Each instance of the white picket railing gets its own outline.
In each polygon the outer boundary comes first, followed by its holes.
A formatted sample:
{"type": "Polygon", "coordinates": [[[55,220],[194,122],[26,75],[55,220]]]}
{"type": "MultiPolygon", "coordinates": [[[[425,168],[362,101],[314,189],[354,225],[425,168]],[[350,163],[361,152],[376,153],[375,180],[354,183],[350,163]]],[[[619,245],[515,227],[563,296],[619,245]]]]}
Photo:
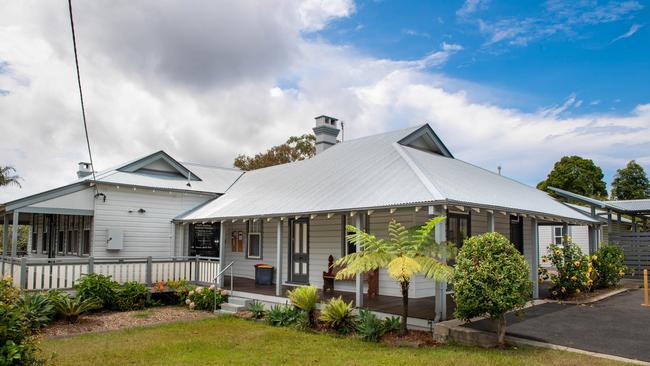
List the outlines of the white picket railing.
{"type": "Polygon", "coordinates": [[[150,286],[157,281],[182,280],[199,284],[210,284],[220,271],[219,258],[198,256],[192,257],[183,257],[132,257],[110,258],[32,258],[26,257],[14,258],[8,257],[2,258],[2,276],[11,275],[16,286],[28,290],[68,289],[84,274],[96,273],[110,276],[120,284],[130,281],[135,281],[150,286]]]}

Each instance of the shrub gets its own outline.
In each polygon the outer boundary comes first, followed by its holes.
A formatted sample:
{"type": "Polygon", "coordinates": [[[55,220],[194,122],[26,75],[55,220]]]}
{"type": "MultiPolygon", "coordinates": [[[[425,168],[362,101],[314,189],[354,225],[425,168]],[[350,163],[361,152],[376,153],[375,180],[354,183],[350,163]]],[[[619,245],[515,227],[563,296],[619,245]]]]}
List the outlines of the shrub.
{"type": "Polygon", "coordinates": [[[0,365],[29,365],[43,363],[37,357],[37,349],[31,336],[23,315],[19,307],[2,302],[0,302],[0,365]]]}
{"type": "Polygon", "coordinates": [[[499,233],[492,232],[466,239],[457,257],[453,281],[455,294],[454,299],[457,305],[455,315],[458,319],[468,320],[474,317],[488,315],[497,323],[497,332],[499,344],[504,345],[505,329],[505,314],[509,311],[522,308],[531,297],[532,284],[529,278],[529,268],[524,258],[509,240],[499,233]]]}
{"type": "Polygon", "coordinates": [[[131,281],[126,283],[116,292],[115,306],[118,310],[122,311],[139,310],[144,309],[148,293],[147,287],[135,281],[131,281]]]}
{"type": "Polygon", "coordinates": [[[541,281],[550,277],[552,285],[549,290],[553,298],[564,299],[572,295],[577,294],[583,291],[589,291],[593,283],[594,273],[588,257],[583,255],[580,248],[567,237],[562,246],[554,244],[549,245],[548,254],[542,258],[548,260],[557,271],[557,274],[548,274],[547,269],[538,269],[541,281]]]}
{"type": "Polygon", "coordinates": [[[316,309],[316,305],[318,301],[318,295],[317,288],[312,286],[306,287],[299,287],[293,290],[288,292],[288,296],[293,306],[304,311],[307,314],[309,326],[313,326],[315,322],[314,314],[316,309]]]}
{"type": "Polygon", "coordinates": [[[255,319],[260,319],[264,317],[266,312],[263,303],[259,301],[254,301],[254,302],[248,305],[248,310],[251,314],[254,320],[255,319]]]}
{"type": "Polygon", "coordinates": [[[622,248],[611,245],[607,245],[602,247],[591,257],[593,268],[595,272],[595,287],[602,288],[612,287],[616,285],[629,269],[623,264],[624,258],[624,252],[622,248]]]}
{"type": "MultiPolygon", "coordinates": [[[[356,317],[352,312],[353,309],[352,302],[347,303],[340,297],[336,298],[332,298],[324,307],[319,318],[326,324],[326,326],[333,329],[342,334],[346,334],[354,330],[355,326],[356,317]]],[[[399,325],[399,317],[398,320],[398,327],[399,325]]]]}
{"type": "Polygon", "coordinates": [[[95,309],[102,308],[102,303],[98,298],[92,297],[83,299],[78,296],[74,298],[66,296],[57,300],[54,304],[58,314],[62,316],[71,323],[76,323],[82,314],[95,309]]]}
{"type": "Polygon", "coordinates": [[[171,280],[167,281],[167,285],[175,294],[178,298],[178,301],[182,303],[186,300],[190,291],[195,290],[196,286],[188,283],[186,280],[179,280],[175,281],[171,280]]]}
{"type": "Polygon", "coordinates": [[[111,276],[107,276],[99,274],[83,274],[76,284],[72,287],[77,291],[77,295],[80,299],[85,300],[95,298],[101,303],[100,309],[102,307],[109,309],[114,308],[119,284],[111,279],[111,276]]]}
{"type": "Polygon", "coordinates": [[[55,314],[54,304],[47,296],[40,294],[30,294],[24,293],[19,299],[16,304],[16,305],[22,313],[26,322],[26,326],[32,331],[37,330],[51,322],[55,314]]]}
{"type": "Polygon", "coordinates": [[[20,290],[13,285],[13,280],[11,276],[6,276],[0,280],[0,303],[3,303],[11,305],[15,303],[18,299],[20,294],[20,290]]]}
{"type": "Polygon", "coordinates": [[[365,309],[361,309],[359,312],[359,319],[357,323],[357,330],[359,334],[364,341],[377,342],[386,331],[385,325],[376,315],[365,309]]]}
{"type": "Polygon", "coordinates": [[[401,321],[400,317],[394,316],[393,317],[389,317],[385,318],[383,322],[384,324],[384,328],[385,332],[393,331],[395,330],[399,330],[401,321]]]}
{"type": "Polygon", "coordinates": [[[285,327],[290,326],[299,326],[305,317],[305,313],[301,310],[297,308],[288,306],[274,305],[267,313],[267,321],[270,325],[275,326],[281,326],[285,327]]]}
{"type": "Polygon", "coordinates": [[[227,301],[227,296],[223,295],[221,290],[212,285],[208,287],[197,287],[193,290],[189,290],[185,303],[192,309],[203,310],[207,310],[211,311],[218,308],[223,303],[227,301]]]}

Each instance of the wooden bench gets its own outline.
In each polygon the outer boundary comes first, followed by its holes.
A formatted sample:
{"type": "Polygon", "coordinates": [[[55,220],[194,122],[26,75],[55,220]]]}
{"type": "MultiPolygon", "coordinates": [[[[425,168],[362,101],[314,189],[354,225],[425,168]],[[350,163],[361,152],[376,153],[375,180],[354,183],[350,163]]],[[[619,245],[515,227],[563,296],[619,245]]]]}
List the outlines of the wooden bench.
{"type": "MultiPolygon", "coordinates": [[[[334,292],[334,281],[355,281],[355,276],[350,276],[343,279],[336,279],[337,274],[343,267],[334,265],[334,258],[331,254],[328,258],[328,271],[323,273],[323,294],[329,290],[334,292]]],[[[363,274],[363,281],[368,282],[368,296],[373,297],[378,295],[379,283],[379,279],[378,270],[373,270],[363,274]]]]}

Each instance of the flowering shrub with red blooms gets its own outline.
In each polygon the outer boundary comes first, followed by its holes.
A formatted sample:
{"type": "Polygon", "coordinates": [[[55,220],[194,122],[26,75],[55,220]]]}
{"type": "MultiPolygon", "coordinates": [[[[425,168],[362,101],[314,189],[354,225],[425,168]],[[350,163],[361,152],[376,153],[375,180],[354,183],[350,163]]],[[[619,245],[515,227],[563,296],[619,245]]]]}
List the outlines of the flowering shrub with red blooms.
{"type": "Polygon", "coordinates": [[[571,237],[566,237],[562,246],[551,244],[547,255],[542,257],[543,262],[550,261],[553,267],[557,269],[557,274],[549,274],[548,270],[544,268],[538,268],[539,281],[540,283],[550,278],[552,285],[550,291],[552,298],[565,299],[571,295],[578,294],[583,291],[590,291],[594,281],[595,275],[589,256],[583,255],[579,247],[571,241],[571,237]]]}
{"type": "Polygon", "coordinates": [[[214,285],[207,287],[203,287],[199,286],[194,289],[189,291],[185,300],[185,304],[189,306],[190,309],[205,310],[211,310],[215,309],[215,300],[216,302],[216,308],[219,308],[221,304],[227,301],[228,292],[215,287],[214,285]]]}

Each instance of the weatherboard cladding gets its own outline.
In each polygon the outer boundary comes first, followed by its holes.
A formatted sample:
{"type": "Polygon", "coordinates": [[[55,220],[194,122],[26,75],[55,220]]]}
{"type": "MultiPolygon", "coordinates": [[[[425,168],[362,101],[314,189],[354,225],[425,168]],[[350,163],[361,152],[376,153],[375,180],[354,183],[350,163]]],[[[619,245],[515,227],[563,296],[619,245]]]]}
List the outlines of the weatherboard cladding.
{"type": "Polygon", "coordinates": [[[425,125],[342,142],[307,160],[247,172],[220,198],[178,219],[191,220],[288,215],[317,212],[325,212],[433,203],[454,202],[472,205],[516,210],[522,212],[538,213],[575,220],[594,222],[591,218],[556,201],[546,194],[536,189],[456,159],[397,144],[406,137],[430,127],[425,125]]]}

